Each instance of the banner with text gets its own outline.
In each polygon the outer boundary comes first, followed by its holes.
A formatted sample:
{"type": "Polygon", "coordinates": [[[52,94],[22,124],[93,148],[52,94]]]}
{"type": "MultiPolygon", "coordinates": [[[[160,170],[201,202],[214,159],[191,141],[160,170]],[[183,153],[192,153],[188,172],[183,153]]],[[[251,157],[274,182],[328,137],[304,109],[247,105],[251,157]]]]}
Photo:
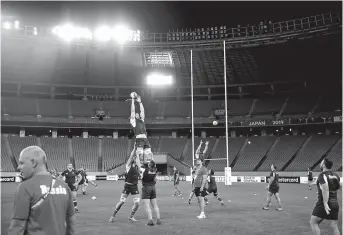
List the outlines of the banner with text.
{"type": "MultiPolygon", "coordinates": [[[[299,183],[300,185],[300,177],[286,176],[279,176],[279,183],[299,183]]],[[[267,183],[269,182],[270,176],[267,176],[266,179],[267,179],[266,182],[267,183]]]]}

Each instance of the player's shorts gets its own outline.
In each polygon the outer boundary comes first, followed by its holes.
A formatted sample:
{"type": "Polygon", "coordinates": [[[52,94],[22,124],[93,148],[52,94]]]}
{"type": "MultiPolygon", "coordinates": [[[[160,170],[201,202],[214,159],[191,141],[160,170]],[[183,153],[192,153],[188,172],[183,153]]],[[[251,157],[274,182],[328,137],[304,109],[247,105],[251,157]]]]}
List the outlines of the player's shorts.
{"type": "Polygon", "coordinates": [[[207,193],[206,194],[207,189],[205,187],[201,193],[200,188],[201,187],[196,187],[195,186],[194,191],[196,197],[202,196],[200,197],[205,197],[207,193]]]}
{"type": "Polygon", "coordinates": [[[212,192],[214,196],[218,196],[217,189],[217,187],[209,187],[207,190],[207,195],[210,195],[212,192]]]}
{"type": "Polygon", "coordinates": [[[79,183],[79,185],[83,185],[85,182],[85,180],[83,178],[79,183]]]}
{"type": "Polygon", "coordinates": [[[318,217],[322,219],[331,220],[338,220],[339,214],[339,205],[338,201],[336,202],[331,202],[329,201],[328,203],[331,210],[329,216],[326,212],[323,203],[319,202],[317,202],[317,203],[313,210],[312,215],[318,217]]]}
{"type": "Polygon", "coordinates": [[[71,191],[77,191],[77,188],[72,184],[68,183],[68,187],[69,187],[71,191]]]}
{"type": "Polygon", "coordinates": [[[308,181],[311,182],[313,181],[313,178],[308,178],[308,181]]]}
{"type": "Polygon", "coordinates": [[[144,199],[155,199],[156,197],[156,190],[155,185],[151,185],[147,186],[143,186],[142,189],[142,194],[141,198],[144,199]]]}
{"type": "Polygon", "coordinates": [[[151,146],[147,138],[136,138],[135,141],[135,145],[137,148],[141,148],[145,149],[147,148],[151,148],[151,146]]]}
{"type": "Polygon", "coordinates": [[[174,186],[179,185],[180,181],[178,180],[179,181],[174,181],[174,186]]]}
{"type": "Polygon", "coordinates": [[[124,187],[124,188],[122,192],[124,194],[131,195],[129,194],[134,195],[135,195],[139,194],[138,185],[126,184],[125,182],[124,187]]]}
{"type": "Polygon", "coordinates": [[[271,187],[269,187],[269,191],[272,195],[273,194],[279,193],[279,187],[273,186],[271,187]]]}

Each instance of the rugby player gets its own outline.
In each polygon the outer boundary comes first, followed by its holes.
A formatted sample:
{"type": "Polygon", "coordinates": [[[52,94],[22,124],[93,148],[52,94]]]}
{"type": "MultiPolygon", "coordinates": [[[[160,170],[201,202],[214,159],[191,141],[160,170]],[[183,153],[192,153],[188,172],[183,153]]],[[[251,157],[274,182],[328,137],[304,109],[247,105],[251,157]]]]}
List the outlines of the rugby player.
{"type": "MultiPolygon", "coordinates": [[[[195,166],[192,170],[192,190],[190,194],[188,199],[188,203],[190,204],[192,199],[194,195],[194,182],[196,169],[195,166]]],[[[199,204],[199,201],[198,202],[199,204]]]]}
{"type": "Polygon", "coordinates": [[[330,226],[334,235],[339,235],[340,233],[338,227],[339,207],[339,203],[337,197],[337,192],[342,186],[339,175],[331,171],[332,166],[333,162],[325,158],[321,163],[320,167],[322,171],[319,175],[317,180],[318,200],[313,210],[311,218],[310,223],[311,228],[314,235],[321,235],[319,224],[325,219],[330,221],[330,226]]]}
{"type": "Polygon", "coordinates": [[[196,160],[197,166],[196,175],[194,181],[194,192],[196,197],[198,198],[201,212],[199,216],[196,216],[200,219],[202,219],[206,218],[206,216],[204,212],[205,205],[204,198],[206,195],[207,176],[208,174],[207,168],[205,167],[203,163],[205,161],[201,158],[199,158],[196,160]]]}
{"type": "Polygon", "coordinates": [[[88,187],[88,183],[90,183],[95,187],[96,187],[99,185],[90,180],[88,180],[86,170],[84,167],[80,167],[80,169],[78,171],[81,177],[81,179],[78,185],[77,190],[81,187],[81,192],[82,190],[83,195],[86,195],[86,192],[88,187]]]}
{"type": "Polygon", "coordinates": [[[138,94],[134,92],[130,94],[131,98],[131,109],[130,124],[132,125],[135,138],[136,155],[138,159],[137,159],[136,163],[139,167],[140,168],[145,166],[148,162],[148,161],[153,160],[153,153],[152,153],[150,144],[147,138],[147,133],[145,125],[145,112],[144,107],[141,100],[141,97],[137,95],[138,94]],[[136,112],[135,107],[135,100],[139,103],[140,109],[140,113],[136,112]]]}
{"type": "Polygon", "coordinates": [[[130,194],[132,195],[134,203],[131,214],[129,218],[130,221],[134,222],[138,221],[133,217],[138,209],[140,204],[140,200],[138,186],[138,181],[140,174],[140,170],[137,165],[135,161],[139,158],[135,155],[136,150],[136,146],[131,153],[129,158],[126,164],[126,174],[124,188],[121,195],[119,202],[117,204],[112,216],[110,217],[109,222],[114,222],[115,217],[118,212],[130,194]]]}
{"type": "Polygon", "coordinates": [[[208,150],[208,147],[209,141],[206,141],[205,143],[205,147],[203,151],[201,153],[201,149],[203,142],[202,140],[201,140],[199,145],[196,151],[195,156],[196,159],[200,158],[204,159],[204,156],[208,150]]]}
{"type": "Polygon", "coordinates": [[[80,212],[79,211],[77,205],[77,188],[79,183],[81,179],[79,172],[74,169],[72,164],[68,164],[67,166],[67,170],[61,173],[61,176],[65,178],[65,181],[72,192],[74,208],[76,213],[80,212]]]}
{"type": "Polygon", "coordinates": [[[179,176],[180,174],[176,167],[174,167],[173,170],[173,175],[174,187],[175,191],[173,195],[171,196],[182,196],[182,194],[179,188],[179,183],[180,181],[179,176]]]}
{"type": "Polygon", "coordinates": [[[269,210],[269,206],[271,201],[271,196],[274,195],[278,203],[279,207],[274,210],[282,211],[281,201],[279,193],[279,176],[277,172],[276,173],[277,166],[273,164],[271,166],[271,170],[269,182],[267,187],[265,188],[268,190],[267,199],[267,204],[264,208],[263,206],[263,210],[269,210]]]}
{"type": "Polygon", "coordinates": [[[221,197],[219,197],[218,192],[218,191],[214,175],[214,170],[212,169],[209,170],[207,181],[208,179],[208,187],[206,193],[206,197],[205,195],[204,199],[207,205],[208,203],[208,201],[207,196],[213,193],[214,197],[222,204],[220,205],[224,205],[224,203],[221,197]]]}
{"type": "Polygon", "coordinates": [[[142,199],[144,203],[148,217],[149,222],[145,225],[151,226],[155,226],[154,225],[152,218],[152,212],[150,207],[150,203],[153,208],[156,214],[157,219],[156,223],[159,225],[161,224],[159,206],[158,208],[156,197],[156,187],[155,189],[156,180],[157,170],[155,162],[152,159],[148,164],[148,166],[143,173],[142,182],[142,199]]]}
{"type": "Polygon", "coordinates": [[[309,166],[307,174],[308,178],[308,184],[309,190],[312,190],[311,184],[312,186],[313,182],[313,173],[310,167],[309,166]]]}

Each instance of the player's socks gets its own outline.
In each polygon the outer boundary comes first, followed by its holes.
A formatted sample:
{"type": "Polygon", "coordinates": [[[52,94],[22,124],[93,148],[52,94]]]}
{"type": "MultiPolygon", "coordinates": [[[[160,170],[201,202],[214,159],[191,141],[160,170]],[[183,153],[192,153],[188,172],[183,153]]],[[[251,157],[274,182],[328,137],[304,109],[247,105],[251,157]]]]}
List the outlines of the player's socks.
{"type": "Polygon", "coordinates": [[[73,201],[75,212],[79,212],[77,205],[77,200],[74,199],[73,201]]]}
{"type": "Polygon", "coordinates": [[[157,225],[161,225],[161,220],[159,219],[157,219],[156,223],[157,225]]]}
{"type": "Polygon", "coordinates": [[[130,215],[130,218],[132,218],[135,214],[139,207],[139,203],[134,203],[133,208],[132,206],[132,211],[130,215]]]}
{"type": "Polygon", "coordinates": [[[113,213],[113,217],[115,217],[115,216],[120,209],[121,207],[124,203],[125,202],[120,201],[116,206],[116,207],[113,213]]]}

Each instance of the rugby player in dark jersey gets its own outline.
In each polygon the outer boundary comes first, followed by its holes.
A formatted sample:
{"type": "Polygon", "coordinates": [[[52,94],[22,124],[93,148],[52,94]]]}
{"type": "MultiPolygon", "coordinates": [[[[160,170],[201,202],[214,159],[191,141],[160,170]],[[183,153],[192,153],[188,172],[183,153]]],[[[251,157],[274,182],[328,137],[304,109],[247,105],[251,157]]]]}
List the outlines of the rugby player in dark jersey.
{"type": "Polygon", "coordinates": [[[269,182],[267,187],[265,188],[268,190],[267,199],[267,204],[264,208],[263,206],[263,210],[269,210],[269,206],[271,201],[271,196],[274,195],[278,203],[279,207],[275,209],[281,211],[282,209],[281,201],[279,193],[279,176],[277,172],[276,171],[277,168],[276,165],[272,164],[271,166],[271,170],[269,182]]]}
{"type": "Polygon", "coordinates": [[[179,172],[176,168],[175,166],[173,169],[173,175],[174,187],[175,191],[173,195],[171,196],[181,196],[182,194],[179,188],[179,184],[180,180],[179,177],[180,173],[179,172]]]}
{"type": "Polygon", "coordinates": [[[320,173],[317,180],[318,200],[313,210],[310,222],[311,228],[314,235],[321,235],[319,224],[325,219],[330,221],[330,226],[333,232],[332,235],[338,235],[340,234],[337,223],[338,223],[339,211],[339,203],[337,197],[337,192],[342,186],[339,175],[331,171],[332,166],[333,162],[325,158],[321,163],[320,166],[322,173],[320,173]]]}
{"type": "Polygon", "coordinates": [[[79,211],[77,205],[77,197],[76,199],[77,193],[77,187],[81,179],[78,172],[74,169],[72,164],[68,164],[67,166],[67,170],[61,173],[61,177],[62,175],[65,179],[65,181],[69,187],[72,192],[73,200],[75,211],[76,212],[78,213],[79,211]]]}
{"type": "Polygon", "coordinates": [[[313,184],[313,173],[311,169],[312,168],[308,168],[307,177],[308,175],[308,184],[309,190],[313,190],[312,189],[311,185],[313,184]]]}
{"type": "Polygon", "coordinates": [[[224,205],[224,203],[221,197],[219,197],[218,192],[218,191],[214,175],[214,170],[212,169],[210,169],[208,175],[208,187],[206,193],[206,197],[205,195],[204,199],[207,205],[208,203],[208,201],[207,196],[213,193],[214,197],[222,204],[220,205],[224,205]]]}
{"type": "MultiPolygon", "coordinates": [[[[190,204],[192,199],[194,195],[194,182],[196,169],[197,168],[193,167],[192,171],[191,175],[192,173],[192,190],[190,194],[188,199],[188,203],[190,204]]],[[[199,201],[198,202],[199,204],[199,201]]]]}
{"type": "Polygon", "coordinates": [[[117,204],[112,216],[110,217],[109,222],[114,222],[115,217],[118,212],[130,194],[132,195],[134,203],[131,214],[129,218],[130,221],[134,222],[138,221],[134,218],[134,216],[139,207],[140,203],[140,199],[138,187],[138,181],[140,174],[140,170],[137,165],[136,162],[137,158],[135,154],[136,150],[136,148],[134,148],[130,155],[130,156],[126,164],[126,172],[124,188],[121,195],[119,202],[117,204]]]}
{"type": "Polygon", "coordinates": [[[155,189],[157,170],[155,162],[152,160],[148,163],[148,167],[146,167],[143,173],[142,182],[142,199],[144,203],[148,217],[149,221],[147,225],[150,226],[154,226],[154,224],[152,218],[152,212],[150,207],[150,203],[151,204],[156,214],[157,219],[156,223],[160,225],[161,224],[159,206],[158,208],[156,197],[156,187],[155,189]]]}
{"type": "Polygon", "coordinates": [[[134,92],[130,94],[132,99],[131,106],[131,110],[130,123],[133,129],[133,130],[135,137],[135,143],[137,160],[137,164],[139,168],[143,167],[151,160],[153,160],[153,153],[152,153],[150,144],[147,138],[147,133],[145,125],[145,112],[144,107],[141,101],[141,97],[137,95],[138,94],[134,92]],[[140,109],[140,113],[136,112],[135,107],[135,100],[139,103],[140,109]]]}
{"type": "Polygon", "coordinates": [[[92,181],[87,179],[87,175],[86,170],[84,167],[80,167],[80,169],[78,171],[81,177],[81,179],[78,185],[77,190],[81,187],[81,190],[84,196],[85,194],[86,196],[86,192],[88,187],[88,183],[90,183],[95,187],[99,186],[98,185],[92,181]]]}

